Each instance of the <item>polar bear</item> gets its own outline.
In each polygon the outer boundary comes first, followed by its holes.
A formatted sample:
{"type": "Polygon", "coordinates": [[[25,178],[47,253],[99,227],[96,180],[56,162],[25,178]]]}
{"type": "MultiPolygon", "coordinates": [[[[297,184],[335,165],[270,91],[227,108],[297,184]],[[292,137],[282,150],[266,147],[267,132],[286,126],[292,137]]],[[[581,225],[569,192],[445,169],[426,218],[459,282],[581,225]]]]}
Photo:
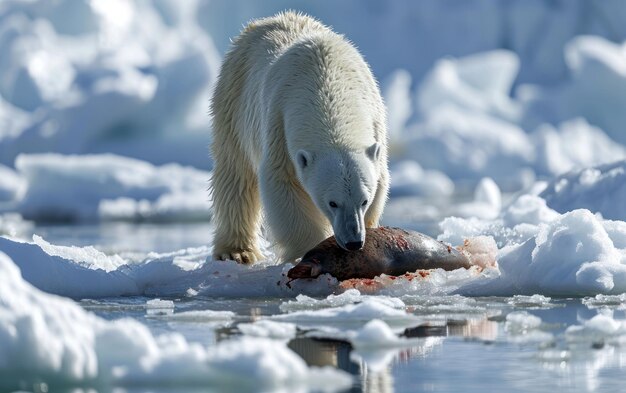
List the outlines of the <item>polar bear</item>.
{"type": "Polygon", "coordinates": [[[351,43],[311,17],[292,12],[284,13],[251,22],[234,41],[223,62],[212,99],[213,133],[211,148],[214,164],[211,189],[216,227],[213,254],[216,259],[250,263],[263,258],[258,245],[263,210],[265,225],[283,261],[293,261],[334,232],[338,245],[347,250],[360,250],[365,240],[365,228],[377,226],[387,199],[389,179],[387,160],[387,136],[385,108],[376,82],[366,62],[351,43]]]}

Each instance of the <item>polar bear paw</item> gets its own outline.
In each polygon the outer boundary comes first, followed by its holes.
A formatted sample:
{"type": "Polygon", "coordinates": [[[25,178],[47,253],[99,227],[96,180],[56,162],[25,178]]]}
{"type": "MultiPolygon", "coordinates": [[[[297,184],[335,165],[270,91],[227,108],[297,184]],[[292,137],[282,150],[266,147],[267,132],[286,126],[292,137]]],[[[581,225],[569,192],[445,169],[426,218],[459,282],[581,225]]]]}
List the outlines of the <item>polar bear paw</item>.
{"type": "Polygon", "coordinates": [[[215,255],[215,259],[220,260],[231,260],[236,262],[240,264],[244,264],[248,265],[260,260],[264,257],[259,253],[253,251],[235,250],[228,252],[222,252],[215,255]]]}

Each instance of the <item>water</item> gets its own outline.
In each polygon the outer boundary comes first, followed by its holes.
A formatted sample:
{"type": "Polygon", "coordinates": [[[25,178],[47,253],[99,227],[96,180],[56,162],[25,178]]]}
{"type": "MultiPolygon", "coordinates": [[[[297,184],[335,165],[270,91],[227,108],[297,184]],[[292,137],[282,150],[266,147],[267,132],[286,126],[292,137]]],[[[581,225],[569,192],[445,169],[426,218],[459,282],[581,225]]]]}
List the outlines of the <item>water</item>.
{"type": "MultiPolygon", "coordinates": [[[[287,345],[311,365],[337,367],[355,375],[352,392],[473,392],[497,391],[518,392],[622,392],[626,363],[626,351],[602,337],[580,344],[567,342],[564,332],[569,326],[578,325],[602,312],[618,320],[626,319],[626,305],[620,303],[596,308],[586,305],[579,299],[552,299],[548,305],[496,297],[470,299],[449,297],[430,302],[414,299],[408,310],[424,318],[424,322],[405,330],[404,336],[422,338],[412,347],[367,353],[358,353],[345,341],[333,339],[312,339],[302,332],[287,345]],[[506,322],[507,314],[523,311],[542,319],[541,327],[527,331],[513,329],[506,322]]],[[[199,297],[174,299],[176,312],[205,309],[234,311],[238,316],[232,321],[207,323],[172,321],[150,315],[152,311],[145,308],[146,297],[134,297],[82,300],[78,304],[104,318],[111,320],[131,316],[143,323],[154,333],[179,332],[191,341],[212,345],[241,334],[236,328],[239,323],[255,321],[261,317],[280,313],[279,305],[289,299],[271,298],[242,298],[232,299],[199,297]]],[[[118,224],[85,226],[45,226],[32,228],[32,232],[43,236],[52,243],[67,245],[95,245],[108,252],[144,253],[150,251],[164,252],[191,246],[203,245],[211,230],[210,224],[156,225],[118,224]]]]}

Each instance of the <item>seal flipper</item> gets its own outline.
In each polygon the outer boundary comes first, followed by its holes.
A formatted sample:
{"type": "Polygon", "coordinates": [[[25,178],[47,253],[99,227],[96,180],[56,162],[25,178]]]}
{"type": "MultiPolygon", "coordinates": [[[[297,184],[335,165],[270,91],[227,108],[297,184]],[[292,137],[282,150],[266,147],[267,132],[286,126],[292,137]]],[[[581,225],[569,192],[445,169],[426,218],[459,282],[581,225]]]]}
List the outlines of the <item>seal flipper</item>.
{"type": "Polygon", "coordinates": [[[296,265],[288,271],[287,276],[291,279],[295,279],[314,278],[318,277],[321,273],[321,266],[317,263],[309,261],[302,261],[296,265]]]}

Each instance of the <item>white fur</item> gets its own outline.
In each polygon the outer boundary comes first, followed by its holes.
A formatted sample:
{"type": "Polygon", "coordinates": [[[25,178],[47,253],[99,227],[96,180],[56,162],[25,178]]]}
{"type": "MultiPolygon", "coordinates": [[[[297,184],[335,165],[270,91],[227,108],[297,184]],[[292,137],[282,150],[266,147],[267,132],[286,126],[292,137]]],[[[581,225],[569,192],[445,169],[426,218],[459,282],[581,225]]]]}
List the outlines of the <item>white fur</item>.
{"type": "Polygon", "coordinates": [[[387,142],[385,111],[378,87],[367,64],[355,48],[344,38],[310,17],[290,12],[251,22],[235,41],[224,60],[212,102],[214,136],[211,148],[215,164],[212,185],[216,225],[214,257],[250,263],[262,257],[256,244],[260,226],[262,201],[267,225],[285,261],[297,258],[334,232],[341,247],[350,242],[364,240],[365,227],[376,227],[386,201],[388,189],[387,142]],[[337,208],[329,207],[331,200],[337,204],[337,208]]]}

